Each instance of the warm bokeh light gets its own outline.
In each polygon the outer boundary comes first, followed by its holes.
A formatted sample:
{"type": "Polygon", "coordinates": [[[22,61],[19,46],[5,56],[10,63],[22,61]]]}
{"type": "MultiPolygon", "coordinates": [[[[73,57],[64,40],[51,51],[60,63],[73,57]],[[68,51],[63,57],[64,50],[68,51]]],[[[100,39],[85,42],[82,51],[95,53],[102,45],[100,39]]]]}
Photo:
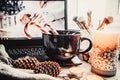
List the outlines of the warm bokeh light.
{"type": "Polygon", "coordinates": [[[94,35],[94,42],[93,40],[94,44],[94,47],[98,47],[102,49],[103,50],[107,49],[108,47],[110,50],[114,50],[118,48],[119,42],[119,35],[117,33],[109,32],[100,31],[96,31],[94,35]]]}

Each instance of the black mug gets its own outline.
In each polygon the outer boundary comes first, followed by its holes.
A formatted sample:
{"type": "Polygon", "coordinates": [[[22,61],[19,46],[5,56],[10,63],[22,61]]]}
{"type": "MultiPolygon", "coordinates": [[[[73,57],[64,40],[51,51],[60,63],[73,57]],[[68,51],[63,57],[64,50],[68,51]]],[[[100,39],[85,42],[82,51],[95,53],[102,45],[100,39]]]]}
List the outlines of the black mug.
{"type": "Polygon", "coordinates": [[[50,34],[43,34],[43,40],[45,51],[48,57],[52,60],[56,61],[60,63],[64,62],[68,62],[71,61],[72,58],[77,55],[81,53],[84,53],[89,51],[92,47],[92,41],[89,39],[85,37],[82,38],[81,35],[80,31],[72,30],[58,30],[57,33],[58,31],[59,35],[53,35],[52,33],[50,34]],[[89,43],[89,44],[88,48],[83,51],[80,51],[80,46],[81,42],[85,41],[86,39],[89,43]]]}

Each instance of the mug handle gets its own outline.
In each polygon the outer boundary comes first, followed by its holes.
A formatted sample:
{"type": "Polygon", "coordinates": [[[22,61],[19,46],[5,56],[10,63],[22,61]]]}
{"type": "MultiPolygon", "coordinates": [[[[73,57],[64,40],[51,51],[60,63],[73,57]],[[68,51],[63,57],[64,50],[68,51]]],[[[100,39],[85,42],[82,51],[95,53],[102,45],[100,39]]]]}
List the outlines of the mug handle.
{"type": "Polygon", "coordinates": [[[79,55],[80,53],[84,54],[86,52],[90,51],[91,47],[92,49],[92,45],[93,45],[91,40],[87,38],[84,37],[80,39],[82,41],[80,42],[87,41],[89,42],[89,44],[88,48],[83,51],[79,51],[79,55]]]}
{"type": "MultiPolygon", "coordinates": [[[[89,58],[90,57],[88,53],[85,52],[87,52],[92,48],[92,44],[93,45],[91,40],[87,38],[84,37],[80,39],[82,43],[84,40],[85,42],[85,40],[89,42],[89,44],[88,48],[83,51],[80,51],[79,49],[78,56],[80,53],[84,61],[88,62],[89,58]],[[88,57],[86,60],[84,57],[84,56],[88,57]]],[[[79,43],[79,45],[80,45],[80,44],[79,43]]]]}

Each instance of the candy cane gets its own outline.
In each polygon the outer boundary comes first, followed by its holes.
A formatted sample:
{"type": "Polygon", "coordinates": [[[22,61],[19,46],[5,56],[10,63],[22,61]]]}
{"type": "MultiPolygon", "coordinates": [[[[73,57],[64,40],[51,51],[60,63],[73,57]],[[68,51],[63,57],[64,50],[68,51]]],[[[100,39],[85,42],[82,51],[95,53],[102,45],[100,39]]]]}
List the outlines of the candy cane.
{"type": "Polygon", "coordinates": [[[22,18],[19,20],[24,24],[25,24],[31,21],[30,15],[31,16],[30,14],[24,14],[22,18]]]}
{"type": "Polygon", "coordinates": [[[28,27],[31,27],[29,26],[34,25],[39,28],[42,32],[42,33],[47,34],[51,34],[49,32],[44,29],[39,25],[34,22],[30,21],[32,22],[26,24],[24,30],[25,33],[29,40],[30,39],[33,37],[26,31],[28,31],[28,27]]]}
{"type": "Polygon", "coordinates": [[[40,7],[42,8],[46,7],[47,3],[47,0],[43,1],[40,1],[40,7]]]}
{"type": "MultiPolygon", "coordinates": [[[[26,24],[24,28],[24,31],[26,35],[28,38],[29,39],[33,38],[32,37],[28,32],[28,28],[32,25],[34,25],[40,29],[42,33],[46,34],[50,34],[50,32],[45,30],[44,28],[35,22],[36,20],[41,19],[37,22],[41,23],[42,21],[43,23],[46,21],[43,21],[44,19],[42,15],[40,17],[39,14],[35,13],[33,17],[31,19],[30,16],[32,15],[28,14],[24,14],[24,16],[19,20],[24,24],[26,24]]],[[[47,23],[45,23],[44,26],[45,28],[47,26],[52,32],[54,35],[58,35],[58,33],[52,26],[47,23]]]]}
{"type": "Polygon", "coordinates": [[[44,23],[44,27],[47,26],[48,26],[54,35],[58,35],[59,33],[50,25],[46,23],[45,25],[44,23]]]}
{"type": "Polygon", "coordinates": [[[27,30],[28,32],[28,27],[29,23],[28,22],[25,26],[24,31],[27,37],[30,39],[33,37],[29,34],[28,34],[27,30]]]}

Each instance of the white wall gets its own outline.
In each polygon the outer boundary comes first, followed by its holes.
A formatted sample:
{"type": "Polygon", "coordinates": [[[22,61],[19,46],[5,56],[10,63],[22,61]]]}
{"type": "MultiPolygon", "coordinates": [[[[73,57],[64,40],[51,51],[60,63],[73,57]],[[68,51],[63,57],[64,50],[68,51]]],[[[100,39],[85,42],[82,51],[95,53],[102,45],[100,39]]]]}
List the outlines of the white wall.
{"type": "Polygon", "coordinates": [[[86,19],[87,18],[87,14],[85,14],[89,11],[92,11],[92,15],[93,25],[94,27],[98,27],[99,21],[99,20],[102,21],[104,17],[111,16],[113,16],[114,20],[112,24],[108,25],[112,28],[113,31],[113,29],[119,32],[120,32],[119,29],[120,31],[120,14],[118,14],[118,0],[67,0],[68,4],[68,28],[71,29],[79,29],[73,20],[74,17],[77,16],[79,17],[82,16],[86,19]]]}
{"type": "Polygon", "coordinates": [[[68,24],[70,29],[76,28],[75,27],[73,20],[72,22],[73,17],[77,16],[80,17],[82,16],[83,17],[86,19],[88,10],[89,11],[92,11],[92,15],[93,21],[96,21],[92,23],[94,23],[94,26],[98,26],[99,20],[103,18],[105,14],[105,0],[91,0],[93,1],[89,0],[68,0],[68,21],[69,19],[68,24]]]}
{"type": "MultiPolygon", "coordinates": [[[[106,0],[107,4],[108,3],[106,7],[106,15],[110,15],[114,16],[114,23],[120,25],[120,13],[118,11],[118,0],[106,0]]],[[[120,6],[120,5],[119,4],[119,6],[120,6]]]]}
{"type": "Polygon", "coordinates": [[[77,0],[67,0],[67,8],[68,12],[67,10],[68,15],[67,13],[68,21],[68,28],[71,29],[76,29],[77,27],[76,23],[74,21],[73,23],[73,18],[78,15],[77,14],[76,10],[77,12],[77,7],[78,7],[76,3],[77,3],[77,0]]]}

